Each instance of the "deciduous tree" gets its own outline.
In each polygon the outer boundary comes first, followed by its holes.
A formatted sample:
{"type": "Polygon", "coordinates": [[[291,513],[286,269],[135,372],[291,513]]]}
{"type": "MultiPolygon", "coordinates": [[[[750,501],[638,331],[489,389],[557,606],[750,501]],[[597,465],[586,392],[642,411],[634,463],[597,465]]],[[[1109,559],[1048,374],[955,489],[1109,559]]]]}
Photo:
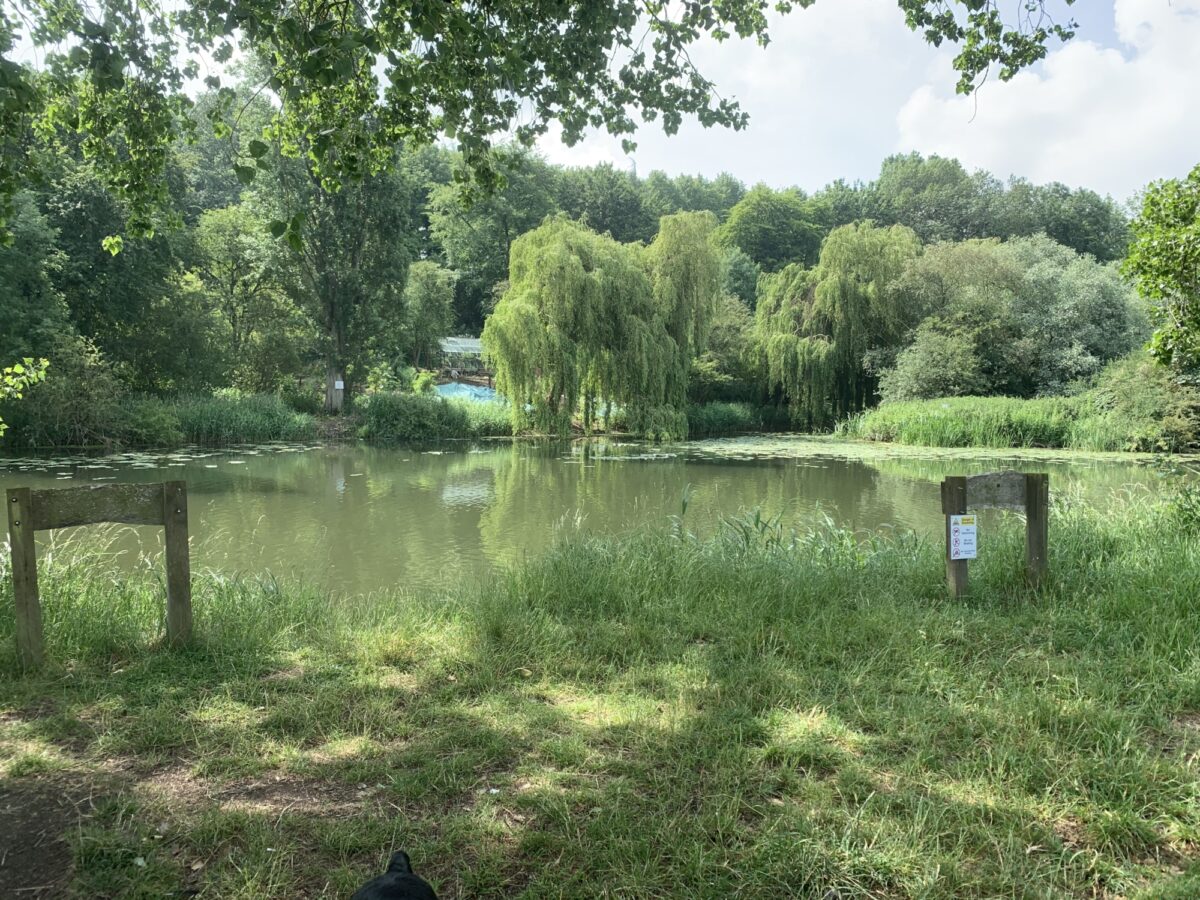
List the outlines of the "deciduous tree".
{"type": "Polygon", "coordinates": [[[430,260],[422,260],[411,264],[404,293],[406,330],[411,364],[414,368],[427,365],[437,350],[439,340],[449,334],[453,323],[453,304],[456,277],[455,273],[430,260]]]}
{"type": "MultiPolygon", "coordinates": [[[[293,242],[291,258],[296,275],[292,290],[297,304],[308,312],[320,331],[320,352],[325,368],[327,412],[341,411],[336,385],[340,380],[348,393],[365,377],[364,365],[372,349],[387,351],[401,342],[404,325],[403,293],[416,229],[411,219],[410,184],[393,170],[338,189],[328,189],[314,170],[300,162],[279,166],[279,192],[273,196],[288,208],[301,208],[303,241],[293,242]]],[[[262,202],[268,202],[272,195],[264,192],[262,202]]]]}
{"type": "Polygon", "coordinates": [[[816,208],[796,189],[777,191],[760,184],[751,189],[731,210],[728,219],[720,228],[719,240],[726,246],[738,248],[765,271],[774,272],[791,263],[809,266],[816,262],[825,231],[817,220],[816,208]]]}
{"type": "Polygon", "coordinates": [[[1151,303],[1156,328],[1150,349],[1158,359],[1181,370],[1194,371],[1200,364],[1200,168],[1199,164],[1185,178],[1160,181],[1149,186],[1144,196],[1141,210],[1133,224],[1134,240],[1125,264],[1126,271],[1133,277],[1139,293],[1151,303]]]}

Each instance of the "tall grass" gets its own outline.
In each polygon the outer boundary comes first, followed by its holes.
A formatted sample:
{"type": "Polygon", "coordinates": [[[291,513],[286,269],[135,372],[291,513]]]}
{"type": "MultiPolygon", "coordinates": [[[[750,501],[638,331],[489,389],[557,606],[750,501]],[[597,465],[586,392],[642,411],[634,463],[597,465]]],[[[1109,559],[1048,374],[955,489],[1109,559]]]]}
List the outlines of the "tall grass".
{"type": "Polygon", "coordinates": [[[365,420],[360,436],[369,443],[388,445],[481,437],[512,435],[512,427],[507,405],[500,402],[486,402],[456,399],[450,400],[429,394],[381,393],[368,396],[360,405],[365,420]]]}
{"type": "Polygon", "coordinates": [[[689,437],[699,437],[750,433],[762,430],[762,419],[758,408],[749,403],[717,402],[689,405],[687,413],[689,437]]]}
{"type": "Polygon", "coordinates": [[[929,446],[958,447],[1042,447],[1102,451],[1150,451],[1181,452],[1194,448],[1200,439],[1200,391],[1175,381],[1169,370],[1152,362],[1145,354],[1136,354],[1106,366],[1091,386],[1070,396],[1029,399],[998,397],[962,397],[888,403],[850,418],[839,426],[838,433],[848,437],[929,446]]]}
{"type": "MultiPolygon", "coordinates": [[[[959,397],[932,400],[889,403],[852,417],[837,430],[840,435],[871,440],[942,447],[1069,447],[1078,413],[1077,402],[1064,398],[1045,398],[1030,400],[999,397],[959,397]]],[[[1119,449],[1114,446],[1087,449],[1119,449]]]]}
{"type": "Polygon", "coordinates": [[[512,436],[513,430],[509,404],[501,401],[484,401],[465,399],[449,399],[444,401],[465,413],[467,437],[503,437],[512,436]]]}
{"type": "Polygon", "coordinates": [[[1177,419],[1150,420],[1130,417],[1097,405],[1091,393],[1078,396],[1028,399],[996,397],[963,397],[889,403],[853,416],[839,426],[837,433],[845,437],[927,446],[954,447],[1033,447],[1104,451],[1185,451],[1192,447],[1195,436],[1191,425],[1177,419]]]}
{"type": "Polygon", "coordinates": [[[219,445],[254,442],[308,440],[317,437],[316,419],[309,414],[297,412],[276,395],[243,395],[232,393],[223,393],[216,396],[181,398],[171,404],[186,442],[204,445],[219,445]]]}
{"type": "Polygon", "coordinates": [[[296,411],[277,395],[246,395],[226,390],[213,395],[170,398],[124,394],[106,403],[82,408],[38,407],[31,403],[21,407],[14,430],[4,438],[6,447],[132,447],[167,448],[189,443],[216,445],[272,441],[311,440],[318,436],[315,416],[296,411]]]}
{"type": "Polygon", "coordinates": [[[85,761],[151,773],[147,788],[135,782],[120,815],[98,816],[77,838],[77,893],[168,895],[184,883],[206,896],[344,896],[400,844],[445,894],[479,897],[789,897],[1196,896],[1200,869],[1192,860],[1200,826],[1195,786],[1200,550],[1195,521],[1145,498],[1119,495],[1101,512],[1063,501],[1052,511],[1049,579],[1036,595],[1022,585],[1022,524],[1015,518],[983,535],[967,600],[947,599],[941,545],[909,535],[874,537],[828,528],[797,532],[752,515],[731,521],[711,540],[691,537],[684,526],[613,539],[576,537],[484,584],[333,602],[310,590],[200,576],[197,580],[198,647],[174,653],[147,647],[161,634],[160,588],[150,574],[123,577],[59,556],[45,567],[49,668],[43,675],[14,678],[10,592],[0,587],[0,708],[0,773],[32,773],[85,761]],[[197,789],[164,795],[163,766],[182,771],[197,789]]]}

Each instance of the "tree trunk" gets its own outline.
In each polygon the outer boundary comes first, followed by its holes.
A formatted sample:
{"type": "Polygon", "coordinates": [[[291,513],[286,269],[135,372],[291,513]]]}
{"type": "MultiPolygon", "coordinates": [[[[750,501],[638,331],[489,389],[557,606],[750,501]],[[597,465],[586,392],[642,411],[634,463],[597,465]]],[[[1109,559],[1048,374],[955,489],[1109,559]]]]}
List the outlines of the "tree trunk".
{"type": "Polygon", "coordinates": [[[326,360],[326,380],[325,411],[330,414],[340,414],[344,408],[345,385],[345,367],[342,361],[344,357],[344,343],[341,328],[335,323],[331,330],[329,350],[326,360]]]}
{"type": "Polygon", "coordinates": [[[344,404],[344,370],[334,362],[329,362],[327,366],[326,378],[325,411],[330,414],[341,414],[344,404]]]}

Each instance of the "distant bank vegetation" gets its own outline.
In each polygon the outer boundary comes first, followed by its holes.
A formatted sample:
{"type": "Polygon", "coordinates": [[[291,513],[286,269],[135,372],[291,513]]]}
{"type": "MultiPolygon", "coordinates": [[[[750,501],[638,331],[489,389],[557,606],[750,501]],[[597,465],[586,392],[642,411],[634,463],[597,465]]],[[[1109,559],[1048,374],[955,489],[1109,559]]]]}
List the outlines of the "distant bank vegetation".
{"type": "Polygon", "coordinates": [[[1104,451],[1181,452],[1194,449],[1200,439],[1200,390],[1176,383],[1165,370],[1147,359],[1135,356],[1110,365],[1087,387],[1066,395],[1028,399],[973,396],[890,402],[851,417],[837,431],[847,437],[937,447],[1041,447],[1104,451]]]}
{"type": "MultiPolygon", "coordinates": [[[[1124,421],[1099,386],[1104,367],[1141,350],[1152,330],[1146,309],[1116,267],[1129,246],[1129,222],[1119,204],[1090,192],[970,173],[954,160],[910,154],[888,158],[870,183],[835,182],[816,192],[745,185],[733,177],[639,176],[607,166],[566,170],[514,149],[499,150],[495,162],[507,179],[497,192],[464,209],[455,179],[462,160],[437,148],[403,156],[399,172],[332,195],[289,176],[288,161],[278,160],[279,183],[264,176],[248,188],[230,177],[200,98],[197,143],[177,147],[171,191],[180,208],[180,228],[140,239],[127,234],[117,256],[105,251],[102,238],[125,230],[128,211],[79,159],[65,158],[44,187],[19,194],[11,224],[12,244],[0,250],[0,364],[30,357],[50,360],[46,381],[0,404],[6,447],[207,444],[320,436],[324,380],[345,380],[353,425],[338,431],[384,442],[525,433],[616,430],[662,439],[773,429],[826,432],[882,402],[878,415],[842,429],[902,419],[899,404],[948,397],[1005,397],[1070,412],[1074,436],[1026,437],[1022,429],[983,427],[988,440],[1185,448],[1194,434],[1187,372],[1163,370],[1147,377],[1165,393],[1124,421]],[[424,397],[440,335],[481,332],[508,406],[462,405],[424,397]],[[283,196],[306,210],[304,254],[273,238],[263,228],[283,196]]],[[[960,422],[937,433],[961,442],[976,429],[960,422]]],[[[906,439],[913,429],[879,426],[871,433],[906,439]]],[[[269,114],[248,95],[246,116],[269,114]]],[[[962,400],[937,409],[984,408],[962,400]]]]}

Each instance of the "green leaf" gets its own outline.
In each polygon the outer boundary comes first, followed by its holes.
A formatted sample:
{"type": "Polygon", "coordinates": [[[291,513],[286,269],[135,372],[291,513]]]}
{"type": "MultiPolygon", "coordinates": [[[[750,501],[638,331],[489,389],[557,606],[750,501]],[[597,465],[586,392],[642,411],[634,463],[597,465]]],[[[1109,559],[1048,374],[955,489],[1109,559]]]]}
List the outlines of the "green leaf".
{"type": "Polygon", "coordinates": [[[256,168],[252,166],[246,166],[235,164],[234,167],[235,173],[239,181],[244,185],[250,185],[255,179],[257,172],[256,168]]]}
{"type": "Polygon", "coordinates": [[[248,154],[255,159],[259,159],[268,153],[269,147],[264,141],[257,140],[251,140],[248,146],[248,154]]]}
{"type": "Polygon", "coordinates": [[[115,257],[123,250],[123,239],[121,235],[110,235],[103,238],[101,243],[104,250],[108,252],[115,257]]]}
{"type": "Polygon", "coordinates": [[[287,230],[287,225],[285,222],[278,220],[274,220],[269,223],[268,228],[271,235],[277,239],[282,237],[287,230]]]}

